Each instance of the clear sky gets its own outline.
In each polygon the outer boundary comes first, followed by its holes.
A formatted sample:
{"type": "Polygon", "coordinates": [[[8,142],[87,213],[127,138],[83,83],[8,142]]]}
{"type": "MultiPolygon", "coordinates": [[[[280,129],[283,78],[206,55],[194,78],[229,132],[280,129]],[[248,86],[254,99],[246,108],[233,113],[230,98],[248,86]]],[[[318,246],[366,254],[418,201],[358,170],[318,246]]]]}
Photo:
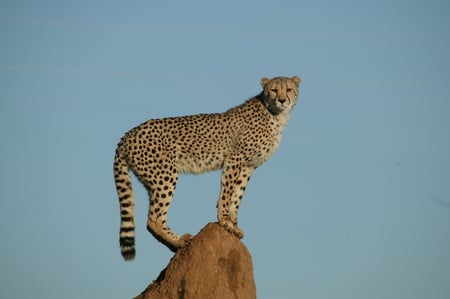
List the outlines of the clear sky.
{"type": "MultiPolygon", "coordinates": [[[[252,254],[258,298],[441,299],[450,297],[450,1],[346,1],[48,1],[0,1],[0,133],[1,139],[0,298],[129,298],[141,292],[167,264],[173,254],[146,232],[147,194],[135,180],[137,203],[137,256],[135,262],[123,262],[118,246],[119,208],[111,169],[116,144],[126,131],[149,118],[224,111],[259,93],[262,76],[302,76],[300,97],[276,154],[255,172],[242,202],[239,221],[245,235],[243,241],[252,254]]],[[[181,175],[168,219],[177,233],[196,233],[209,221],[215,221],[220,172],[197,176],[181,175]]]]}

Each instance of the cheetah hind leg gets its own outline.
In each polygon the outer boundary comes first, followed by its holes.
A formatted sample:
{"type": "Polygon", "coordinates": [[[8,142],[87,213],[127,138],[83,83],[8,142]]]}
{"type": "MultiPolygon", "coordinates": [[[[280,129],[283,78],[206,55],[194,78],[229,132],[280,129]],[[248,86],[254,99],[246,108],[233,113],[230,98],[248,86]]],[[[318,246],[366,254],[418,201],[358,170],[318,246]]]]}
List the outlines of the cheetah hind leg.
{"type": "Polygon", "coordinates": [[[167,171],[164,167],[160,167],[160,177],[155,178],[157,185],[152,181],[140,178],[141,180],[147,188],[150,198],[150,202],[147,226],[148,231],[159,241],[168,247],[171,251],[176,252],[178,249],[189,245],[192,236],[189,234],[185,234],[181,236],[177,235],[168,225],[167,220],[167,213],[173,198],[178,176],[175,167],[171,166],[167,171]],[[169,184],[170,176],[172,180],[169,184]]]}

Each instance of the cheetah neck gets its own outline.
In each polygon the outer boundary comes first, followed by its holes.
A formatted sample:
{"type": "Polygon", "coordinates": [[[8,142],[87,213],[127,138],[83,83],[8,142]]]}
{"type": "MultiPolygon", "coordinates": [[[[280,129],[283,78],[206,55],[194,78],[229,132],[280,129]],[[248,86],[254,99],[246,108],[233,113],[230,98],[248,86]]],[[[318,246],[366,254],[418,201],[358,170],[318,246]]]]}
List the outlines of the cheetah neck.
{"type": "Polygon", "coordinates": [[[290,111],[284,111],[276,115],[274,115],[275,120],[277,120],[281,128],[284,128],[287,124],[289,120],[290,115],[290,111]]]}

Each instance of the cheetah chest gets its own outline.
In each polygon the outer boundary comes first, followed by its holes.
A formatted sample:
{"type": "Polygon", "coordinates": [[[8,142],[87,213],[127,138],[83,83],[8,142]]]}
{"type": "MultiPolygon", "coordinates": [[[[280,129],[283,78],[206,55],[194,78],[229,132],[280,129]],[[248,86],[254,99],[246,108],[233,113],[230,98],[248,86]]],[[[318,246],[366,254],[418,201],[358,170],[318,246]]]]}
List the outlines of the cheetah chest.
{"type": "Polygon", "coordinates": [[[281,141],[281,132],[280,134],[276,134],[273,138],[267,141],[267,143],[264,143],[255,156],[249,161],[248,166],[254,167],[254,168],[258,167],[267,161],[275,152],[278,148],[279,145],[281,141]]]}

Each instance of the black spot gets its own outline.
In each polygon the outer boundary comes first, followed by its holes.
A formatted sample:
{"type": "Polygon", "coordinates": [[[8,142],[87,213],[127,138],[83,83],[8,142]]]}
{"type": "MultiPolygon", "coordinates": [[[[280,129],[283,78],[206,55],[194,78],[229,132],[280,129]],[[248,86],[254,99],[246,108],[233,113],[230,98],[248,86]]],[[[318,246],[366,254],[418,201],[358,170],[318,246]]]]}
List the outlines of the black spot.
{"type": "Polygon", "coordinates": [[[122,195],[119,199],[120,202],[126,200],[130,198],[130,195],[129,194],[126,194],[122,195]]]}
{"type": "Polygon", "coordinates": [[[132,205],[131,204],[130,202],[123,202],[119,205],[123,208],[127,208],[132,205]]]}

